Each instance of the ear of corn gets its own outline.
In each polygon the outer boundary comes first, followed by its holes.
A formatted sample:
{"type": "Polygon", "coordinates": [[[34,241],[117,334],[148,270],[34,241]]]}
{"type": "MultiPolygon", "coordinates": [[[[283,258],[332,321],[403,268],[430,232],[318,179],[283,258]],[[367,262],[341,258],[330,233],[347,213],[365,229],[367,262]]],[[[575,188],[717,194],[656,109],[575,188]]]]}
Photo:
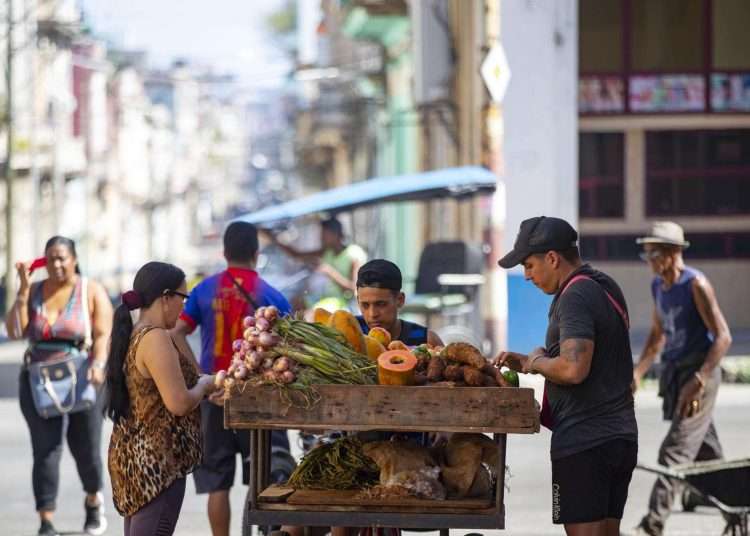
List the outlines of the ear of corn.
{"type": "Polygon", "coordinates": [[[343,310],[337,310],[330,317],[328,325],[335,329],[343,335],[350,346],[358,353],[365,354],[367,350],[363,334],[358,321],[350,312],[343,310]]]}

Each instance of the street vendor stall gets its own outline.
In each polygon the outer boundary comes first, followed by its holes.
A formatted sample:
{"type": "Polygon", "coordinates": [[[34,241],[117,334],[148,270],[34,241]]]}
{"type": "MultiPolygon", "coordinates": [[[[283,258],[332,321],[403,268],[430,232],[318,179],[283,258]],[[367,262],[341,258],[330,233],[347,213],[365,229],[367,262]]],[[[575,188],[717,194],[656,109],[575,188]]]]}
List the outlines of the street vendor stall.
{"type": "Polygon", "coordinates": [[[532,389],[512,388],[361,386],[320,386],[321,399],[312,411],[288,407],[271,388],[252,388],[233,393],[225,403],[225,425],[231,428],[249,428],[251,432],[250,468],[251,475],[245,523],[250,525],[365,526],[433,529],[465,528],[503,529],[505,525],[504,492],[506,456],[506,433],[534,433],[539,431],[538,413],[535,408],[532,389]],[[316,431],[323,430],[347,430],[436,431],[492,433],[497,452],[496,480],[490,494],[477,498],[435,500],[415,498],[370,498],[348,490],[303,490],[269,485],[270,430],[287,428],[316,431]],[[418,407],[419,411],[403,410],[418,407]]]}
{"type": "Polygon", "coordinates": [[[402,343],[363,335],[344,310],[333,314],[331,318],[314,324],[291,318],[277,318],[274,312],[261,308],[254,317],[245,318],[243,339],[235,341],[235,358],[229,370],[218,378],[225,387],[225,427],[250,429],[250,480],[242,532],[249,535],[251,525],[386,527],[442,530],[453,528],[503,529],[505,517],[504,496],[507,433],[538,433],[539,417],[532,390],[510,385],[513,379],[493,367],[470,344],[454,343],[441,347],[406,348],[402,343]],[[285,485],[270,482],[270,430],[293,429],[315,432],[326,430],[359,432],[311,450],[285,485]],[[393,435],[404,432],[442,432],[454,433],[442,447],[428,447],[393,435]],[[372,431],[386,432],[386,437],[366,437],[372,431]]]}

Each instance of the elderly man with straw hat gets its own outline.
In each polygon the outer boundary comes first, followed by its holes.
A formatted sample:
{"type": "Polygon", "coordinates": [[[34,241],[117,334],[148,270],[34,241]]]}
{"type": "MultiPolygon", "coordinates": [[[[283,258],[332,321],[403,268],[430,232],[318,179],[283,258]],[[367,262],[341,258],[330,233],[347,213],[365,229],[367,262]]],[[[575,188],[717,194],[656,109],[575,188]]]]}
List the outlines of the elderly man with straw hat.
{"type": "MultiPolygon", "coordinates": [[[[662,369],[658,391],[663,400],[664,419],[672,422],[659,450],[658,463],[667,466],[694,461],[722,458],[722,450],[712,417],[715,402],[721,378],[719,363],[731,344],[731,334],[716,298],[714,289],[704,274],[684,263],[683,252],[689,245],[680,226],[673,222],[655,222],[650,233],[636,242],[644,247],[640,257],[648,263],[655,276],[650,285],[655,304],[651,328],[644,349],[634,370],[633,389],[637,387],[659,353],[661,353],[662,369]]],[[[677,490],[674,482],[659,476],[653,487],[649,502],[649,510],[637,528],[639,534],[658,535],[662,532],[677,490]]]]}

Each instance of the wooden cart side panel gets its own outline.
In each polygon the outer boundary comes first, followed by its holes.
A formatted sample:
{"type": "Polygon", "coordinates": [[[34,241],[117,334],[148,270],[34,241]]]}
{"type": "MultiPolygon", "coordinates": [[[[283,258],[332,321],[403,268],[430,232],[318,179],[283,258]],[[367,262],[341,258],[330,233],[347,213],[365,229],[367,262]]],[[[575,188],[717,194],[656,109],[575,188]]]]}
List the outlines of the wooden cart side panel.
{"type": "Polygon", "coordinates": [[[428,431],[441,430],[459,432],[516,433],[534,433],[539,431],[539,417],[533,396],[533,390],[528,388],[482,388],[363,386],[339,385],[322,385],[316,387],[321,397],[318,403],[307,409],[288,405],[277,389],[267,386],[234,390],[225,402],[225,427],[232,428],[281,429],[292,428],[307,430],[333,429],[344,430],[368,430],[381,429],[397,431],[428,431]]]}

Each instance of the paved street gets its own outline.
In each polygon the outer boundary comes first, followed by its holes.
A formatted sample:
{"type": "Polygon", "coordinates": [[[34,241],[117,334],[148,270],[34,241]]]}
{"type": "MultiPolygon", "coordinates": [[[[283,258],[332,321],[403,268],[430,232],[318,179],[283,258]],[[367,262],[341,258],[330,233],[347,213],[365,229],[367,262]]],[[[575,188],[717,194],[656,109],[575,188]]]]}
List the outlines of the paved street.
{"type": "MultiPolygon", "coordinates": [[[[511,436],[508,443],[508,459],[512,476],[509,482],[510,490],[506,497],[507,519],[507,534],[530,535],[562,534],[562,530],[553,526],[550,521],[550,473],[548,457],[549,432],[543,431],[535,436],[511,436]]],[[[4,391],[0,403],[0,451],[3,455],[0,459],[0,495],[3,499],[0,505],[0,534],[4,536],[29,536],[35,534],[37,526],[30,481],[31,457],[27,430],[21,416],[16,399],[10,397],[12,392],[4,391]]],[[[716,415],[717,424],[728,458],[747,457],[750,453],[747,440],[750,421],[750,386],[726,385],[721,388],[716,415]]],[[[67,450],[63,458],[59,504],[56,526],[67,534],[76,534],[83,522],[83,497],[72,458],[67,450]]],[[[667,427],[660,420],[659,400],[656,396],[654,385],[646,387],[637,397],[637,412],[640,429],[640,460],[654,463],[660,440],[667,427]]],[[[670,520],[667,535],[719,535],[723,527],[722,519],[715,511],[705,510],[694,514],[676,513],[670,520]]],[[[189,484],[177,531],[178,535],[193,536],[209,534],[207,519],[204,514],[204,499],[195,495],[192,480],[189,484]]],[[[628,528],[636,524],[645,507],[653,476],[637,471],[630,489],[630,499],[626,509],[623,527],[628,528]]],[[[236,487],[232,499],[236,514],[233,520],[234,534],[240,534],[240,508],[244,495],[244,488],[236,487]]],[[[108,534],[122,534],[122,521],[113,511],[111,499],[107,496],[110,527],[108,534]]],[[[103,453],[106,457],[106,448],[111,426],[106,425],[103,453]]],[[[455,530],[454,535],[465,534],[469,530],[455,530]]],[[[3,377],[4,384],[16,378],[3,377]]]]}

